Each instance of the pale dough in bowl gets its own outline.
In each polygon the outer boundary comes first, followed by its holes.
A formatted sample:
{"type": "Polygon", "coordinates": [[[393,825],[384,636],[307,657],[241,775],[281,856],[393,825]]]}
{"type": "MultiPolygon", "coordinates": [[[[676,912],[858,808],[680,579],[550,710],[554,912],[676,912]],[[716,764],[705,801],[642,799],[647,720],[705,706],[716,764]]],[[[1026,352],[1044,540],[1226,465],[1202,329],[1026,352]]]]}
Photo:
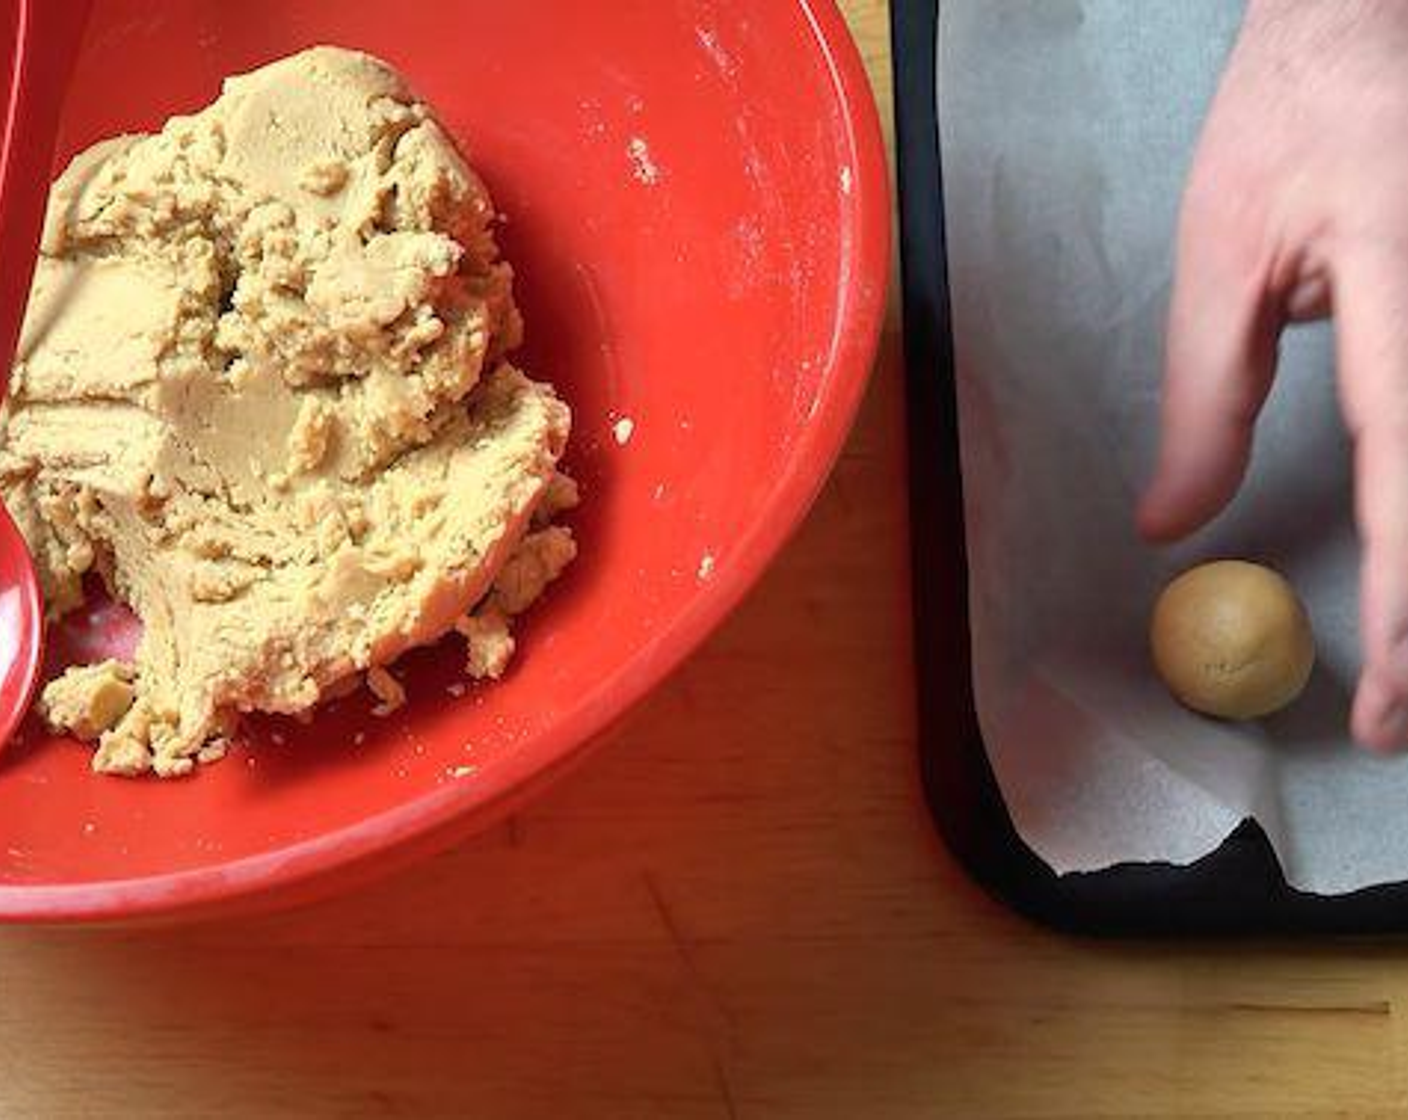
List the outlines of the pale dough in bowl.
{"type": "Polygon", "coordinates": [[[84,574],[94,570],[143,620],[135,661],[74,668],[47,687],[42,704],[50,723],[97,742],[95,770],[175,776],[220,753],[241,712],[304,713],[366,672],[387,710],[401,700],[385,664],[457,627],[469,640],[471,673],[496,677],[513,648],[507,618],[526,607],[576,552],[571,534],[549,520],[576,497],[556,468],[570,431],[570,411],[555,393],[504,361],[523,331],[491,229],[496,215],[487,193],[433,116],[392,69],[365,54],[321,46],[227,81],[220,99],[196,115],[171,119],[160,133],[109,139],[78,155],[55,185],[9,401],[0,417],[0,488],[36,559],[50,613],[59,615],[82,603],[84,574]]]}

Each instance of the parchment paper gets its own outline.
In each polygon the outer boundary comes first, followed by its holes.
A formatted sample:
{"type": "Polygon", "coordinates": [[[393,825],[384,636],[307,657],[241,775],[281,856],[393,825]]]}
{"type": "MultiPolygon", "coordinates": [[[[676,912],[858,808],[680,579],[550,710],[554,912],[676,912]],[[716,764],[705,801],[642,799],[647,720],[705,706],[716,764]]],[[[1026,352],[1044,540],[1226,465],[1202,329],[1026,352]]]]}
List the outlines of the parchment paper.
{"type": "Polygon", "coordinates": [[[1352,747],[1346,732],[1350,691],[1357,674],[1357,545],[1353,534],[1349,448],[1336,407],[1329,328],[1296,329],[1284,342],[1279,377],[1260,429],[1251,477],[1233,509],[1194,541],[1176,550],[1152,550],[1135,537],[1131,511],[1155,450],[1160,362],[1176,208],[1191,151],[1241,18],[1241,2],[1214,0],[941,0],[938,89],[973,604],[975,680],[982,727],[999,782],[1023,838],[1058,872],[1099,869],[1124,860],[1189,862],[1211,851],[1247,816],[1265,827],[1293,886],[1325,894],[1408,877],[1408,757],[1379,760],[1352,747]],[[1307,600],[1320,644],[1320,664],[1308,693],[1293,709],[1260,726],[1237,727],[1204,721],[1178,708],[1152,674],[1146,650],[1147,616],[1162,581],[1194,560],[1222,556],[1257,558],[1287,572],[1307,600]]]}

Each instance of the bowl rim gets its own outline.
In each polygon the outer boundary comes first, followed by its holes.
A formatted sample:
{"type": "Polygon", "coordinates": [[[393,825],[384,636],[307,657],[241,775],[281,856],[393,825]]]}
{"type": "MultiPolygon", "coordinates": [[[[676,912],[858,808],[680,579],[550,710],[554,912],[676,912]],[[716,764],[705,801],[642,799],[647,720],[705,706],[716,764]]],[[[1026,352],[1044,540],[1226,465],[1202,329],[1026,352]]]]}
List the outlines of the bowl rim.
{"type": "Polygon", "coordinates": [[[791,457],[767,494],[755,523],[738,540],[708,586],[667,631],[636,649],[612,681],[596,686],[570,714],[545,728],[535,756],[510,756],[473,782],[452,782],[398,806],[282,848],[200,868],[89,883],[0,886],[0,922],[111,922],[196,917],[312,898],[384,873],[491,825],[584,758],[614,724],[685,661],[740,603],[806,516],[838,458],[868,384],[886,308],[891,261],[891,194],[881,122],[863,60],[835,0],[795,0],[808,24],[837,98],[852,170],[852,249],[842,263],[838,323],[821,379],[814,414],[793,445],[791,457]]]}

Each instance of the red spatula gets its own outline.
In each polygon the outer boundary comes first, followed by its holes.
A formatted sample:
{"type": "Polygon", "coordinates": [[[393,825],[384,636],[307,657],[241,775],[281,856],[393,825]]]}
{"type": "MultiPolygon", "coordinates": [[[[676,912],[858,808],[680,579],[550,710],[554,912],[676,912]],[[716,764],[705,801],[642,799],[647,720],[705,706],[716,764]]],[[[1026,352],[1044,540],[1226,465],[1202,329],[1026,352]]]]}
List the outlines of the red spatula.
{"type": "MultiPolygon", "coordinates": [[[[47,197],[56,134],[65,92],[92,0],[14,0],[15,31],[0,164],[0,398],[8,383],[31,282],[47,197]]],[[[0,746],[9,741],[32,700],[42,659],[43,606],[35,572],[24,540],[8,513],[0,504],[0,746]]]]}

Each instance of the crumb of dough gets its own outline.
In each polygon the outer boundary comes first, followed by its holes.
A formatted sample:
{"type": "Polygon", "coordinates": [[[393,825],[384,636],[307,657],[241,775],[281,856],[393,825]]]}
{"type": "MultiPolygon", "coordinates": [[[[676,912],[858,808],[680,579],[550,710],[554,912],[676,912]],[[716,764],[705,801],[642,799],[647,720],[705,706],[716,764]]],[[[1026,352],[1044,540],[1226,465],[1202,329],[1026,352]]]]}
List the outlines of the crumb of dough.
{"type": "Polygon", "coordinates": [[[539,599],[549,584],[556,580],[577,555],[577,546],[571,530],[562,526],[551,525],[527,535],[503,566],[488,596],[476,609],[456,622],[456,628],[466,641],[466,674],[476,680],[496,680],[502,677],[515,651],[516,643],[512,635],[510,618],[527,610],[539,599]]]}
{"type": "Polygon", "coordinates": [[[504,359],[523,338],[508,264],[498,256],[491,198],[434,115],[392,68],[360,52],[320,46],[227,80],[217,101],[152,133],[117,137],[80,152],[53,187],[27,317],[0,423],[0,495],[29,543],[52,618],[81,606],[85,573],[93,572],[143,620],[127,711],[98,733],[93,768],[110,774],[180,776],[231,734],[241,713],[260,711],[311,719],[311,710],[367,671],[442,636],[487,593],[526,533],[547,532],[538,508],[568,500],[556,468],[569,434],[570,414],[550,386],[532,381],[504,359]]]}
{"type": "Polygon", "coordinates": [[[290,473],[300,474],[314,471],[327,457],[336,422],[335,411],[325,399],[309,396],[302,401],[288,439],[288,465],[290,473]]]}
{"type": "Polygon", "coordinates": [[[553,525],[526,535],[504,564],[495,580],[489,597],[490,605],[510,616],[522,613],[541,597],[548,584],[556,580],[577,555],[577,546],[571,530],[567,527],[553,525]]]}
{"type": "MultiPolygon", "coordinates": [[[[135,776],[152,769],[152,753],[149,746],[150,730],[153,721],[150,701],[139,697],[113,727],[102,732],[92,762],[94,771],[122,776],[135,776]]],[[[167,776],[179,776],[191,768],[189,757],[183,757],[172,762],[167,776]]]]}
{"type": "Polygon", "coordinates": [[[406,701],[406,691],[399,681],[384,667],[374,666],[368,671],[366,679],[367,686],[379,702],[372,710],[372,714],[379,717],[386,717],[403,707],[406,701]]]}
{"type": "Polygon", "coordinates": [[[134,686],[135,670],[130,663],[110,659],[98,663],[73,666],[45,686],[40,698],[40,712],[51,730],[66,732],[82,740],[93,741],[118,723],[132,705],[136,694],[134,686]]]}
{"type": "Polygon", "coordinates": [[[230,744],[227,740],[218,738],[207,741],[195,757],[197,762],[203,764],[217,761],[224,758],[228,752],[230,744]]]}
{"type": "Polygon", "coordinates": [[[496,680],[502,677],[515,651],[515,641],[511,633],[508,618],[500,611],[491,607],[462,618],[456,623],[456,628],[466,641],[466,674],[476,680],[496,680]]]}
{"type": "Polygon", "coordinates": [[[337,193],[345,186],[351,177],[351,171],[344,160],[334,158],[319,160],[305,166],[299,180],[300,187],[307,192],[321,196],[329,196],[337,193]]]}
{"type": "Polygon", "coordinates": [[[551,523],[562,514],[576,508],[581,503],[579,484],[570,476],[559,470],[548,485],[534,514],[533,521],[534,528],[541,528],[551,523]]]}

